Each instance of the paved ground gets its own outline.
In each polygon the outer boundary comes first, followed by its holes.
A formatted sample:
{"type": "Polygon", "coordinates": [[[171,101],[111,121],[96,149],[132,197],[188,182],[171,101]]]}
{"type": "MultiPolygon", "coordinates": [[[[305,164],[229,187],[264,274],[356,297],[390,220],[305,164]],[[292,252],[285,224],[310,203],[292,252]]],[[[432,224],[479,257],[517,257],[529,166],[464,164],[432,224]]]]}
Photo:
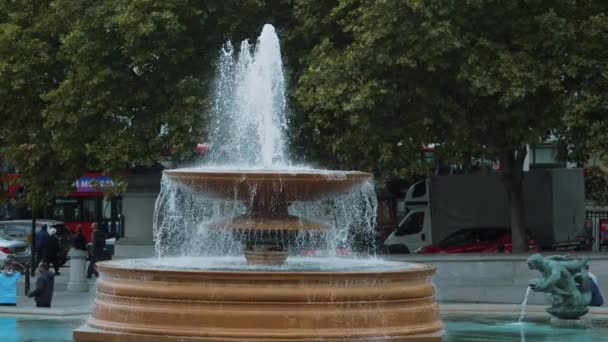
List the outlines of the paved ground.
{"type": "MultiPolygon", "coordinates": [[[[55,289],[51,309],[36,308],[34,298],[28,298],[25,294],[25,277],[21,278],[18,285],[18,290],[17,307],[0,307],[0,314],[4,313],[17,314],[40,314],[63,315],[79,315],[89,313],[95,292],[94,288],[95,282],[94,278],[89,281],[90,288],[88,292],[66,292],[69,275],[69,261],[65,266],[60,269],[60,275],[55,277],[55,289]]],[[[115,251],[114,259],[141,258],[151,257],[154,255],[153,250],[153,246],[147,245],[117,245],[115,251]]],[[[31,288],[35,287],[36,278],[30,278],[31,288]]]]}
{"type": "MultiPolygon", "coordinates": [[[[90,288],[89,292],[67,292],[66,287],[69,271],[67,268],[61,268],[61,274],[55,278],[56,290],[53,295],[52,309],[42,308],[36,308],[34,299],[24,295],[24,282],[23,277],[20,281],[18,290],[19,294],[16,307],[0,307],[0,314],[37,315],[69,316],[74,315],[81,315],[89,313],[94,296],[94,291],[95,278],[90,281],[90,288]]],[[[31,278],[32,289],[35,283],[35,278],[31,278]]]]}
{"type": "MultiPolygon", "coordinates": [[[[89,280],[90,288],[88,292],[79,293],[67,292],[66,287],[69,274],[69,264],[60,271],[62,275],[55,277],[55,291],[51,309],[35,308],[34,299],[24,296],[24,278],[20,279],[17,307],[0,307],[0,314],[21,315],[41,315],[64,316],[85,315],[89,313],[94,298],[95,288],[95,279],[89,280]]],[[[519,304],[480,304],[440,302],[441,312],[445,314],[467,313],[492,314],[511,314],[517,317],[521,309],[519,304]]],[[[116,245],[115,259],[153,257],[153,246],[116,245]]],[[[546,315],[544,305],[529,305],[527,312],[532,315],[546,315]]],[[[608,319],[608,307],[604,308],[592,308],[591,315],[608,319]]],[[[32,288],[35,283],[35,277],[31,280],[32,288]]]]}

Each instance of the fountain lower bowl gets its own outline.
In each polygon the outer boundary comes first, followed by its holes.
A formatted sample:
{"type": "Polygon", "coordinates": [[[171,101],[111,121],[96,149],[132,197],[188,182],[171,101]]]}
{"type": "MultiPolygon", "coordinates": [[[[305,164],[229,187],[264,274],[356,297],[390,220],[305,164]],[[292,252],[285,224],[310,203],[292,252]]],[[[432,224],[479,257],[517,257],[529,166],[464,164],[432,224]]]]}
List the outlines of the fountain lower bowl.
{"type": "Polygon", "coordinates": [[[433,266],[381,261],[374,259],[356,259],[294,258],[285,265],[273,266],[255,266],[246,264],[244,258],[201,258],[144,259],[98,263],[98,269],[101,275],[97,282],[97,293],[90,318],[85,325],[74,332],[75,341],[301,341],[441,341],[443,328],[430,279],[436,270],[433,266]],[[169,264],[182,265],[179,269],[166,269],[169,264]]]}

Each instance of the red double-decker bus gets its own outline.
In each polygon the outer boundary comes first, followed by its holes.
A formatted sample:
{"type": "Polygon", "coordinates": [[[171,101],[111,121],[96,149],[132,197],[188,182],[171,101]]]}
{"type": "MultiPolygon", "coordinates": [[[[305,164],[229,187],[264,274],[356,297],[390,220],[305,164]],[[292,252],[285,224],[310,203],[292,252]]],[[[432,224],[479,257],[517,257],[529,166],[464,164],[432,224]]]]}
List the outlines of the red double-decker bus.
{"type": "MultiPolygon", "coordinates": [[[[123,236],[122,207],[122,197],[104,198],[103,187],[112,186],[113,182],[111,178],[101,173],[87,173],[74,182],[75,191],[63,197],[56,197],[50,206],[44,209],[36,218],[41,219],[49,219],[63,222],[72,232],[76,231],[77,226],[82,226],[85,237],[90,241],[93,223],[99,223],[109,238],[114,237],[118,238],[123,236]]],[[[16,205],[16,201],[24,189],[18,183],[19,173],[13,173],[6,176],[9,181],[7,196],[7,202],[4,206],[4,219],[31,219],[31,210],[16,205]]]]}

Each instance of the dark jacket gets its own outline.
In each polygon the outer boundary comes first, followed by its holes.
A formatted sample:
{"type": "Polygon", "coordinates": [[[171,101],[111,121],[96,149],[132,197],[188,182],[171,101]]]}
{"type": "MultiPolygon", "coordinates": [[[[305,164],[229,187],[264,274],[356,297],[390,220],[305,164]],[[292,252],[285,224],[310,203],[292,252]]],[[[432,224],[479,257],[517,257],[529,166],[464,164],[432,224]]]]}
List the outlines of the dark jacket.
{"type": "Polygon", "coordinates": [[[592,297],[591,301],[590,306],[602,306],[604,303],[604,301],[599,288],[597,284],[593,281],[591,281],[591,289],[592,297]]]}
{"type": "Polygon", "coordinates": [[[47,241],[46,253],[46,257],[53,258],[57,257],[59,253],[60,248],[59,247],[59,240],[55,233],[55,235],[50,235],[47,241]]]}
{"type": "Polygon", "coordinates": [[[54,274],[48,271],[45,271],[40,273],[36,281],[36,288],[29,293],[28,297],[35,297],[36,304],[42,305],[46,305],[50,306],[52,299],[54,287],[54,274]]]}
{"type": "Polygon", "coordinates": [[[106,240],[105,242],[106,237],[104,232],[101,230],[94,230],[92,236],[92,241],[93,255],[97,260],[101,260],[104,256],[104,249],[106,245],[106,240]]]}
{"type": "Polygon", "coordinates": [[[36,233],[35,244],[36,250],[46,252],[46,249],[49,236],[48,232],[45,230],[41,230],[36,233]]]}
{"type": "Polygon", "coordinates": [[[73,245],[75,249],[82,250],[87,250],[87,246],[86,248],[87,242],[85,236],[81,233],[77,233],[74,239],[73,245]]]}

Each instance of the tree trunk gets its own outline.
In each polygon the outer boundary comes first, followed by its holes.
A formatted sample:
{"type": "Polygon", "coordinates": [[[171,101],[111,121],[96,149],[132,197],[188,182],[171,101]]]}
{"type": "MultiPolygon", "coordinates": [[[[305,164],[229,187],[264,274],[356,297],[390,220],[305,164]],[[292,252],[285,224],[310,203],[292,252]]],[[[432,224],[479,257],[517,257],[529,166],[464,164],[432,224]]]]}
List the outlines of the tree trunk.
{"type": "Polygon", "coordinates": [[[527,152],[526,148],[522,148],[517,151],[505,153],[500,160],[502,179],[508,196],[509,204],[511,228],[512,250],[515,253],[528,251],[528,242],[523,193],[523,177],[524,179],[523,165],[527,152]]]}

